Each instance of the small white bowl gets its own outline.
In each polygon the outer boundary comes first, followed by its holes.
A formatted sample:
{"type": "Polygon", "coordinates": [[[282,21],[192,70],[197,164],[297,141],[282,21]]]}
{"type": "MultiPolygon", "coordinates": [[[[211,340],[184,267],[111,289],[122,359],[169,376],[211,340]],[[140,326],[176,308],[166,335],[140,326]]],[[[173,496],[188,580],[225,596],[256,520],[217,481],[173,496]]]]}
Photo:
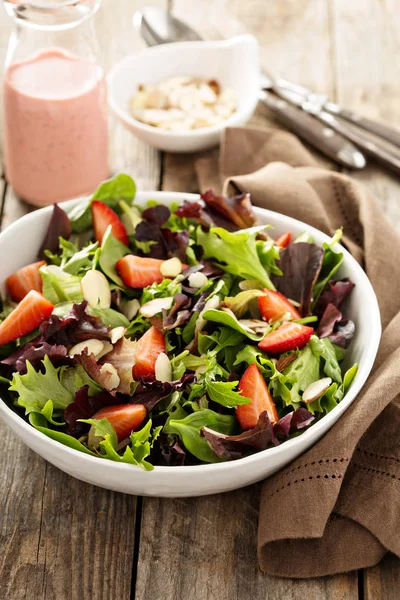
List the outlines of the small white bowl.
{"type": "Polygon", "coordinates": [[[258,49],[258,43],[252,35],[242,35],[223,41],[211,41],[181,42],[157,46],[140,51],[123,59],[112,68],[107,77],[109,103],[112,109],[126,127],[144,142],[162,151],[175,152],[193,152],[207,149],[217,145],[224,129],[228,126],[238,126],[247,122],[256,108],[260,86],[260,73],[258,49]],[[230,88],[235,92],[238,100],[238,109],[231,117],[215,126],[180,132],[161,129],[143,123],[137,120],[130,114],[129,105],[140,84],[154,83],[178,75],[188,75],[205,79],[216,79],[221,85],[222,89],[230,88]]]}
{"type": "MultiPolygon", "coordinates": [[[[299,436],[285,442],[280,445],[235,461],[193,466],[171,467],[156,466],[150,473],[137,467],[91,456],[72,449],[53,440],[36,430],[0,399],[0,416],[26,445],[58,468],[79,479],[98,486],[125,493],[165,497],[185,497],[219,493],[246,486],[267,477],[283,467],[304,452],[327,432],[352,403],[363,386],[373,365],[379,344],[381,333],[380,315],[376,296],[366,274],[352,256],[338,244],[336,249],[344,253],[344,260],[336,276],[338,278],[348,277],[356,284],[346,308],[346,316],[355,322],[356,334],[346,355],[344,369],[357,362],[359,366],[357,376],[345,397],[333,410],[299,436]]],[[[51,216],[52,207],[47,207],[24,216],[0,234],[0,256],[8,258],[0,262],[0,282],[4,282],[6,278],[19,268],[35,260],[51,216]]],[[[256,207],[256,213],[261,222],[272,225],[277,236],[290,230],[295,237],[305,231],[309,232],[317,244],[329,241],[329,237],[318,230],[292,218],[256,207]]],[[[134,201],[143,206],[149,198],[167,205],[177,201],[199,199],[198,195],[168,192],[139,192],[134,201]]],[[[71,208],[80,201],[75,200],[61,205],[66,208],[71,208]]]]}

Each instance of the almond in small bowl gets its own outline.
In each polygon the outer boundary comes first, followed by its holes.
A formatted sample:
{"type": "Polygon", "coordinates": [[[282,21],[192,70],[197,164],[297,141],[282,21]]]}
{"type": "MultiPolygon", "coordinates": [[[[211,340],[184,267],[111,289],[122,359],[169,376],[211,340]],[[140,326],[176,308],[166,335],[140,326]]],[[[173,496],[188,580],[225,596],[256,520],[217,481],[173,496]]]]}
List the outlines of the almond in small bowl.
{"type": "Polygon", "coordinates": [[[237,110],[237,100],[235,92],[229,88],[222,90],[217,80],[206,80],[198,77],[180,76],[163,80],[157,83],[141,84],[131,102],[131,113],[134,118],[146,124],[165,129],[179,131],[209,127],[222,122],[230,117],[237,110]]]}
{"type": "Polygon", "coordinates": [[[256,108],[260,86],[260,71],[257,39],[250,35],[243,35],[221,41],[199,41],[170,43],[145,49],[127,57],[113,67],[108,76],[108,100],[113,111],[129,130],[146,143],[160,150],[170,152],[196,152],[219,145],[221,135],[226,127],[243,125],[249,120],[256,108]]]}

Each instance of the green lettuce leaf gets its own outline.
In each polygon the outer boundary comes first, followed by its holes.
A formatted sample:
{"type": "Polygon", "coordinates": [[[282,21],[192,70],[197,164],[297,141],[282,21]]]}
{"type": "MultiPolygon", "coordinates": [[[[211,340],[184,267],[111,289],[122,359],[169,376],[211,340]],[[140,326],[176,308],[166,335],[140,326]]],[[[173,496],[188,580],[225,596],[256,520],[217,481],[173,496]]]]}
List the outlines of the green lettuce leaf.
{"type": "Polygon", "coordinates": [[[243,317],[248,310],[250,303],[255,302],[256,304],[258,298],[265,295],[261,290],[255,289],[250,290],[246,290],[239,293],[233,297],[225,297],[221,305],[228,308],[235,314],[235,316],[239,319],[243,317]]]}
{"type": "Polygon", "coordinates": [[[265,374],[266,378],[271,378],[276,372],[276,368],[274,363],[260,350],[256,346],[247,345],[237,353],[236,359],[232,366],[237,366],[245,363],[247,367],[251,364],[256,363],[260,371],[265,374]]]}
{"type": "Polygon", "coordinates": [[[211,400],[219,404],[228,408],[236,408],[236,407],[244,404],[248,404],[251,400],[233,389],[239,385],[237,381],[230,382],[216,381],[210,381],[207,377],[206,382],[206,390],[211,400]]]}
{"type": "Polygon", "coordinates": [[[269,274],[278,275],[282,275],[282,271],[277,267],[276,262],[279,261],[279,247],[275,245],[274,240],[257,240],[256,243],[257,250],[260,261],[266,270],[269,274]]]}
{"type": "Polygon", "coordinates": [[[248,329],[242,326],[238,319],[232,314],[221,310],[213,309],[207,309],[203,314],[203,318],[206,320],[218,323],[222,325],[230,328],[240,333],[253,341],[260,341],[264,337],[265,333],[259,334],[255,333],[248,329]]]}
{"type": "Polygon", "coordinates": [[[114,210],[119,209],[119,200],[124,200],[128,205],[132,204],[134,198],[136,194],[136,184],[130,176],[125,174],[120,174],[104,182],[98,187],[89,200],[83,201],[74,207],[68,214],[70,219],[73,232],[77,233],[81,233],[88,230],[91,226],[92,220],[90,207],[93,200],[99,200],[105,203],[114,210]]]}
{"type": "Polygon", "coordinates": [[[93,268],[93,264],[98,244],[97,242],[91,243],[88,244],[81,249],[79,249],[78,245],[66,240],[60,237],[60,247],[62,251],[60,266],[64,272],[74,275],[83,274],[93,268]]]}
{"type": "MultiPolygon", "coordinates": [[[[321,294],[329,282],[333,277],[339,268],[343,261],[344,256],[343,253],[332,251],[334,250],[330,247],[339,240],[341,236],[335,235],[331,243],[323,243],[322,246],[325,252],[321,269],[318,279],[313,288],[313,295],[312,310],[313,310],[321,294]]],[[[341,231],[339,229],[337,233],[341,231]]]]}
{"type": "Polygon", "coordinates": [[[300,406],[301,400],[300,392],[304,392],[309,384],[320,379],[320,359],[312,352],[311,347],[308,345],[299,352],[297,358],[281,373],[277,371],[271,378],[270,387],[274,397],[281,397],[285,406],[293,406],[295,410],[300,406]]]}
{"type": "Polygon", "coordinates": [[[94,456],[98,456],[97,455],[72,436],[47,427],[47,421],[45,417],[38,412],[31,412],[29,417],[30,424],[36,429],[48,437],[75,450],[94,456]]]}
{"type": "Polygon", "coordinates": [[[130,252],[129,248],[122,243],[113,236],[111,226],[109,226],[104,234],[99,255],[99,265],[104,274],[115,283],[123,289],[125,286],[116,269],[116,262],[130,252]]]}
{"type": "Polygon", "coordinates": [[[97,383],[87,374],[82,365],[79,364],[73,367],[68,367],[64,366],[60,368],[59,374],[59,378],[62,385],[74,397],[77,390],[86,385],[89,387],[88,392],[89,396],[92,396],[102,391],[102,387],[97,383]]]}
{"type": "Polygon", "coordinates": [[[74,399],[74,395],[61,382],[59,376],[61,368],[55,368],[52,364],[47,355],[43,359],[44,373],[36,372],[32,365],[27,361],[27,372],[24,376],[18,373],[14,373],[11,385],[9,390],[16,392],[19,396],[17,404],[25,408],[25,414],[35,411],[40,412],[48,401],[51,400],[55,410],[64,410],[74,399]]]}
{"type": "Polygon", "coordinates": [[[49,270],[49,266],[44,266],[39,269],[43,284],[43,295],[51,302],[55,305],[67,302],[79,302],[83,301],[83,296],[81,288],[81,277],[76,275],[71,275],[61,270],[57,274],[49,270]]]}
{"type": "Polygon", "coordinates": [[[255,279],[259,281],[266,287],[270,289],[275,289],[266,270],[260,260],[257,248],[256,237],[260,230],[265,230],[265,227],[259,228],[254,228],[231,233],[222,228],[211,228],[208,232],[204,232],[200,226],[197,230],[197,243],[202,247],[205,259],[213,259],[217,262],[219,267],[227,272],[245,279],[255,279]]]}
{"type": "Polygon", "coordinates": [[[190,453],[200,460],[209,463],[219,462],[216,456],[205,439],[200,435],[201,429],[205,426],[224,434],[231,435],[235,433],[236,423],[236,418],[232,415],[225,415],[219,414],[209,409],[201,409],[191,414],[187,414],[184,409],[180,408],[171,414],[163,428],[164,433],[178,435],[181,439],[183,444],[190,453]]]}
{"type": "Polygon", "coordinates": [[[322,367],[325,374],[330,377],[340,385],[342,382],[342,373],[337,358],[334,346],[327,337],[321,339],[314,335],[312,335],[309,344],[314,355],[323,359],[323,363],[322,367]]]}

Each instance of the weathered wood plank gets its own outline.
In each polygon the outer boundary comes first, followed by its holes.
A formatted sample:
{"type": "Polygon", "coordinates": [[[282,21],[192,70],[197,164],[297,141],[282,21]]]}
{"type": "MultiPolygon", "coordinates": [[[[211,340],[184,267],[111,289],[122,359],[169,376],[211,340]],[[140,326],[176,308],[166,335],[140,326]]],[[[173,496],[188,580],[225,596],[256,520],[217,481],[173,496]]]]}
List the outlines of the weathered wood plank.
{"type": "MultiPolygon", "coordinates": [[[[0,561],[0,597],[5,600],[39,599],[58,600],[62,598],[101,600],[111,599],[128,600],[131,594],[131,582],[135,535],[136,498],[114,493],[79,482],[46,463],[16,439],[4,424],[0,424],[0,433],[3,445],[0,479],[1,548],[0,561]]],[[[111,138],[110,161],[112,172],[125,170],[132,174],[141,188],[157,189],[160,177],[161,160],[158,153],[140,143],[115,120],[111,119],[110,130],[111,138]]],[[[137,49],[140,43],[132,28],[130,16],[144,1],[105,0],[96,18],[97,28],[107,67],[126,54],[137,49]]],[[[17,198],[10,187],[5,196],[3,228],[32,209],[17,198]]],[[[4,37],[5,17],[0,16],[0,38],[4,37]]]]}
{"type": "MultiPolygon", "coordinates": [[[[399,128],[400,124],[400,116],[398,110],[398,102],[400,66],[393,57],[398,56],[400,45],[398,33],[400,26],[400,15],[398,9],[398,3],[394,0],[379,2],[375,0],[354,0],[350,4],[345,0],[338,0],[334,3],[330,3],[332,28],[335,34],[334,61],[336,65],[336,85],[338,102],[372,118],[381,119],[399,128]]],[[[351,174],[354,178],[363,183],[374,196],[390,222],[400,231],[399,178],[371,161],[366,170],[351,174]]],[[[399,596],[400,574],[400,560],[393,556],[388,556],[376,567],[363,571],[365,600],[393,600],[399,596]]]]}
{"type": "Polygon", "coordinates": [[[244,599],[261,600],[327,600],[340,598],[354,600],[358,598],[356,576],[349,575],[300,581],[270,577],[262,574],[257,567],[256,542],[259,496],[258,485],[231,493],[200,498],[182,499],[167,499],[144,498],[141,533],[140,556],[135,600],[146,600],[152,598],[180,599],[193,597],[197,600],[240,600],[244,599]]]}
{"type": "Polygon", "coordinates": [[[364,582],[365,600],[397,600],[399,596],[400,582],[400,561],[395,555],[387,555],[378,566],[368,569],[364,571],[364,582]]]}
{"type": "MultiPolygon", "coordinates": [[[[398,108],[400,65],[393,57],[398,56],[400,51],[400,40],[398,34],[400,27],[400,16],[397,0],[388,0],[381,2],[374,0],[354,0],[350,3],[345,0],[338,0],[329,4],[331,12],[331,25],[335,40],[334,51],[334,62],[336,66],[336,79],[337,99],[340,104],[353,109],[371,118],[381,119],[400,129],[400,116],[398,108]]],[[[352,174],[354,178],[364,183],[376,198],[389,220],[399,229],[400,227],[399,178],[375,163],[371,160],[367,169],[352,174]]]]}
{"type": "MultiPolygon", "coordinates": [[[[181,598],[194,597],[198,600],[219,599],[286,600],[342,598],[354,600],[358,597],[357,574],[315,580],[299,581],[269,577],[260,572],[257,565],[256,542],[259,496],[259,486],[253,486],[232,493],[200,498],[168,500],[164,499],[144,498],[143,505],[136,592],[136,600],[164,597],[169,598],[181,598]]],[[[227,1],[205,0],[201,3],[185,0],[175,0],[173,4],[174,12],[180,17],[187,20],[209,38],[234,35],[243,32],[243,24],[257,36],[262,46],[264,66],[273,65],[275,71],[300,80],[299,73],[308,76],[303,81],[316,89],[331,89],[328,12],[324,3],[310,1],[301,3],[291,2],[284,3],[276,1],[267,3],[255,0],[244,3],[234,0],[227,1]],[[314,50],[313,55],[302,49],[307,40],[310,31],[314,32],[313,42],[314,50]],[[321,69],[319,64],[313,66],[314,55],[322,55],[326,61],[321,69]],[[306,15],[305,28],[297,22],[306,15]],[[292,34],[294,26],[297,37],[292,34]],[[279,45],[286,50],[280,52],[279,45]]],[[[189,157],[166,155],[164,159],[163,189],[175,190],[190,191],[197,188],[189,157]]],[[[261,109],[254,118],[253,123],[268,123],[261,109]]]]}

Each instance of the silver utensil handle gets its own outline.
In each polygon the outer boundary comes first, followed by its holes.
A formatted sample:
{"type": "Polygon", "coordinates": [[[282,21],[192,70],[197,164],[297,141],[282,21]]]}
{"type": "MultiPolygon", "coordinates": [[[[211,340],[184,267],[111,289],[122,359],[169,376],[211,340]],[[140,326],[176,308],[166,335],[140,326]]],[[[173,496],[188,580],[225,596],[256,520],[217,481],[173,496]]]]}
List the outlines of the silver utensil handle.
{"type": "Polygon", "coordinates": [[[370,132],[377,136],[386,140],[399,147],[400,147],[400,131],[397,130],[389,126],[374,120],[368,118],[362,117],[356,113],[350,110],[342,108],[336,104],[328,102],[323,108],[326,111],[334,115],[342,118],[358,127],[370,132]]]}
{"type": "Polygon", "coordinates": [[[321,111],[318,115],[318,118],[324,123],[339,133],[346,135],[346,137],[356,144],[367,154],[374,158],[378,162],[389,168],[397,174],[400,174],[400,152],[391,151],[385,148],[375,141],[366,132],[358,131],[349,127],[338,119],[325,111],[321,111]]]}
{"type": "Polygon", "coordinates": [[[366,161],[362,153],[344,136],[334,131],[300,109],[295,107],[285,100],[278,98],[265,90],[261,90],[259,94],[259,98],[288,128],[332,159],[342,165],[352,169],[361,169],[365,167],[366,161]]]}

